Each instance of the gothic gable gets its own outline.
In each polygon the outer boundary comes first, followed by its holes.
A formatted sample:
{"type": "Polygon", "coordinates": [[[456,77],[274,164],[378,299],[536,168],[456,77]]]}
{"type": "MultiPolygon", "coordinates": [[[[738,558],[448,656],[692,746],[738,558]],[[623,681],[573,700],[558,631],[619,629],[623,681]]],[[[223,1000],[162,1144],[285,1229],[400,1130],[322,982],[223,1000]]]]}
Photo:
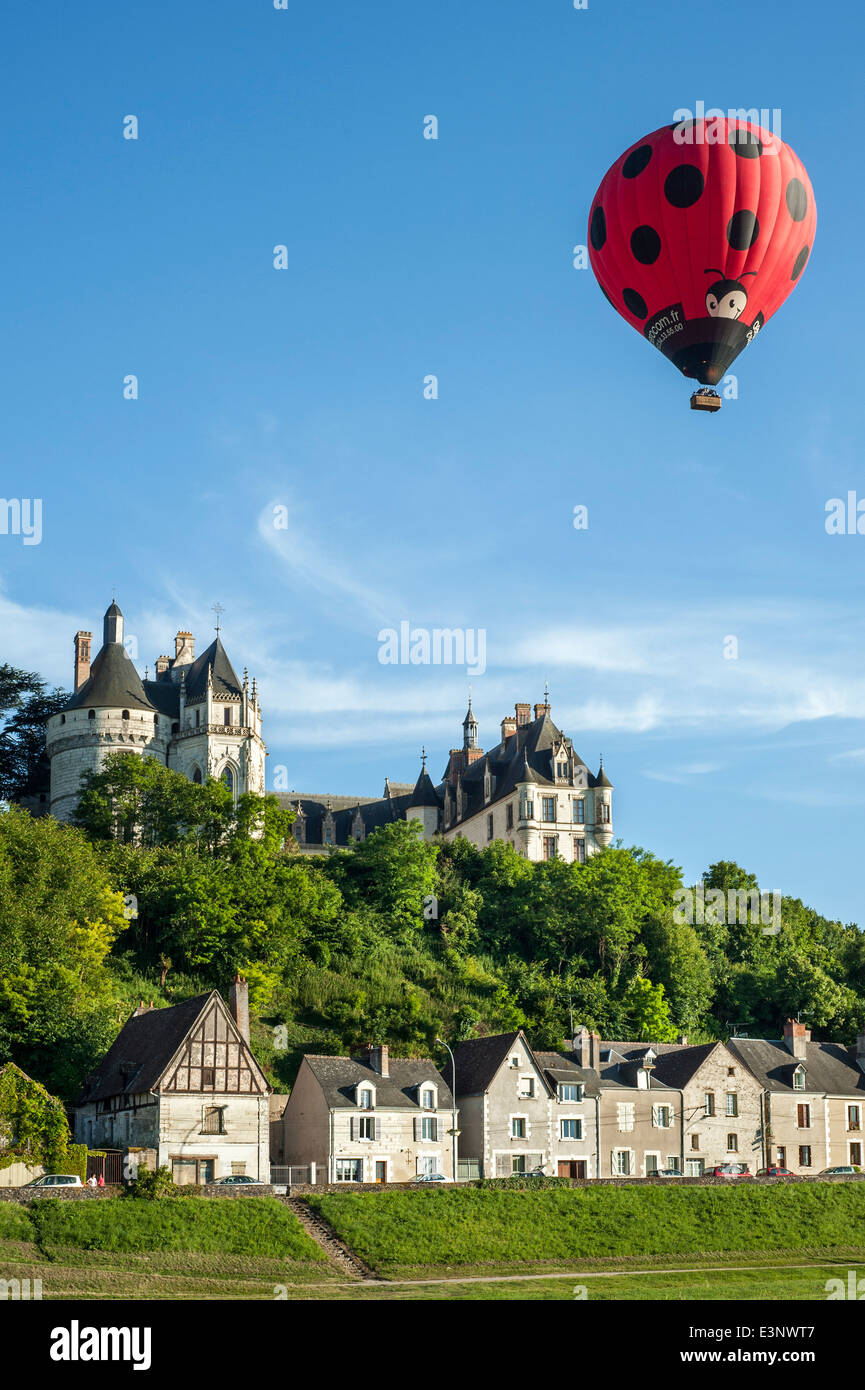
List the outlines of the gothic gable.
{"type": "Polygon", "coordinates": [[[265,1079],[239,1033],[221,999],[216,995],[190,1030],[179,1049],[160,1078],[155,1089],[165,1093],[189,1093],[266,1094],[268,1089],[265,1079]]]}

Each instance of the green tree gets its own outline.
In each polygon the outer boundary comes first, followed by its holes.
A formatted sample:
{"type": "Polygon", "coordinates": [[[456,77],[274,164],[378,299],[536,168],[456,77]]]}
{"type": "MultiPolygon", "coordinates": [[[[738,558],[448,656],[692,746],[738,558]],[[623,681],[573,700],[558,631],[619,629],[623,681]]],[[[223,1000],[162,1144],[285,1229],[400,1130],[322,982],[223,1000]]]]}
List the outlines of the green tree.
{"type": "Polygon", "coordinates": [[[49,690],[39,674],[23,671],[4,663],[0,665],[0,800],[13,801],[22,797],[49,791],[49,766],[45,750],[47,718],[64,706],[70,696],[60,688],[49,690]]]}

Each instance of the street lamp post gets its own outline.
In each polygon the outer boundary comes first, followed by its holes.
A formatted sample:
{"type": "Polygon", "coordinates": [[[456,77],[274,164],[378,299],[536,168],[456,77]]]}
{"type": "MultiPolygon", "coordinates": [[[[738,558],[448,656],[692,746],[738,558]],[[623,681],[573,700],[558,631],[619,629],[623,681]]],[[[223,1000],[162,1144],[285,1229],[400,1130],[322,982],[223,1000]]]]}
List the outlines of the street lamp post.
{"type": "Polygon", "coordinates": [[[458,1137],[456,1099],[456,1078],[454,1054],[445,1040],[439,1037],[435,1040],[446,1049],[450,1057],[452,1070],[451,1086],[452,1094],[452,1149],[453,1181],[456,1182],[458,1177],[458,1148],[457,1143],[458,1137]]]}

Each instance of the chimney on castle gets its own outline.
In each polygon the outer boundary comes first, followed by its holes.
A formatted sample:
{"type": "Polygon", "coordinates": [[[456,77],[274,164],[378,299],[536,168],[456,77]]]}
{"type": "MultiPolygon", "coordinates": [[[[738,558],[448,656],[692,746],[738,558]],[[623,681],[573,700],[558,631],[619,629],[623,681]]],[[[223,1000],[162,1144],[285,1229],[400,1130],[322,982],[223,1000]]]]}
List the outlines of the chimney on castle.
{"type": "Polygon", "coordinates": [[[810,1030],[802,1023],[789,1017],[784,1024],[784,1039],[786,1047],[797,1060],[805,1060],[806,1056],[807,1043],[811,1040],[810,1030]]]}
{"type": "Polygon", "coordinates": [[[517,721],[515,716],[506,716],[501,722],[501,740],[504,745],[516,732],[517,726],[517,721]]]}
{"type": "Polygon", "coordinates": [[[166,654],[162,654],[157,658],[155,666],[156,675],[157,679],[161,678],[169,668],[171,664],[171,658],[166,654]]]}
{"type": "Polygon", "coordinates": [[[530,721],[530,713],[531,707],[529,703],[515,703],[515,715],[517,726],[527,725],[530,721]]]}
{"type": "Polygon", "coordinates": [[[369,1063],[372,1070],[383,1078],[389,1078],[389,1046],[385,1044],[378,1045],[368,1044],[368,1051],[369,1063]]]}
{"type": "Polygon", "coordinates": [[[80,630],[76,634],[74,640],[75,659],[74,670],[74,691],[77,692],[90,677],[91,652],[92,632],[80,630]]]}
{"type": "Polygon", "coordinates": [[[175,636],[175,664],[185,665],[194,661],[194,638],[191,632],[180,630],[175,636]]]}
{"type": "Polygon", "coordinates": [[[238,973],[230,988],[229,1005],[231,1014],[242,1037],[246,1043],[250,1044],[249,995],[248,981],[238,973]]]}

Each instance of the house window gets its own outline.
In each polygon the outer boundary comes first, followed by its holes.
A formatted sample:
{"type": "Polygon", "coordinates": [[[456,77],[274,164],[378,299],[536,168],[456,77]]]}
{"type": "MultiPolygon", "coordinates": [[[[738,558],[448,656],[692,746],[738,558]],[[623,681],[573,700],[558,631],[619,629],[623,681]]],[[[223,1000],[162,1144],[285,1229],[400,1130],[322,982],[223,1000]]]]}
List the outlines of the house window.
{"type": "Polygon", "coordinates": [[[728,1092],[726,1095],[725,1114],[729,1117],[733,1117],[738,1116],[738,1100],[737,1093],[732,1093],[728,1092]]]}
{"type": "Polygon", "coordinates": [[[626,1149],[616,1149],[613,1154],[613,1170],[615,1175],[624,1176],[629,1176],[631,1173],[631,1151],[626,1149]]]}
{"type": "Polygon", "coordinates": [[[797,1107],[797,1123],[799,1128],[810,1128],[810,1104],[799,1104],[797,1107]]]}
{"type": "Polygon", "coordinates": [[[681,1172],[681,1161],[679,1155],[669,1155],[666,1160],[666,1166],[669,1171],[677,1173],[681,1172]]]}
{"type": "Polygon", "coordinates": [[[847,1104],[847,1131],[859,1131],[861,1127],[861,1107],[857,1104],[847,1104]]]}
{"type": "Polygon", "coordinates": [[[438,1119],[431,1117],[423,1117],[421,1120],[421,1139],[435,1141],[438,1137],[438,1119]]]}
{"type": "Polygon", "coordinates": [[[702,1159],[687,1159],[685,1165],[685,1176],[690,1177],[698,1177],[702,1176],[704,1169],[704,1163],[702,1159]]]}
{"type": "Polygon", "coordinates": [[[431,1089],[425,1089],[422,1093],[422,1105],[424,1109],[435,1109],[435,1092],[431,1089]]]}
{"type": "Polygon", "coordinates": [[[652,1118],[653,1127],[668,1128],[672,1126],[672,1121],[673,1115],[671,1105],[653,1105],[652,1118]]]}
{"type": "Polygon", "coordinates": [[[492,840],[494,836],[494,818],[492,813],[487,816],[487,836],[488,840],[492,840]]]}
{"type": "Polygon", "coordinates": [[[574,836],[574,862],[581,863],[586,863],[586,850],[585,839],[581,836],[574,836]]]}
{"type": "Polygon", "coordinates": [[[201,1073],[201,1083],[202,1089],[213,1089],[215,1084],[215,1069],[212,1067],[203,1067],[201,1073]]]}
{"type": "Polygon", "coordinates": [[[851,1142],[849,1145],[849,1162],[851,1166],[860,1167],[862,1163],[862,1146],[860,1142],[851,1142]]]}
{"type": "Polygon", "coordinates": [[[552,796],[542,796],[542,819],[547,822],[555,822],[556,818],[556,809],[557,799],[552,796]]]}
{"type": "Polygon", "coordinates": [[[605,824],[610,824],[610,807],[608,803],[604,802],[601,806],[601,822],[605,824]]]}
{"type": "Polygon", "coordinates": [[[727,1077],[731,1077],[735,1076],[736,1072],[735,1071],[735,1067],[731,1066],[727,1066],[727,1077]]]}
{"type": "Polygon", "coordinates": [[[526,1173],[526,1160],[524,1155],[514,1155],[511,1159],[511,1172],[515,1175],[526,1173]]]}
{"type": "Polygon", "coordinates": [[[513,828],[514,821],[513,814],[513,803],[508,803],[506,809],[506,828],[509,830],[513,828]]]}
{"type": "Polygon", "coordinates": [[[738,1137],[736,1133],[728,1133],[727,1138],[727,1152],[738,1152],[738,1137]]]}
{"type": "Polygon", "coordinates": [[[583,798],[575,798],[573,801],[573,819],[575,823],[581,824],[585,824],[585,803],[583,798]]]}
{"type": "Polygon", "coordinates": [[[582,1140],[582,1120],[578,1118],[561,1119],[561,1139],[566,1140],[582,1140]]]}
{"type": "Polygon", "coordinates": [[[810,1145],[799,1146],[799,1167],[810,1167],[812,1164],[812,1151],[810,1145]]]}
{"type": "Polygon", "coordinates": [[[224,1107],[204,1107],[202,1123],[200,1132],[206,1134],[225,1134],[224,1117],[224,1107]]]}
{"type": "Polygon", "coordinates": [[[707,1092],[704,1096],[704,1113],[705,1117],[712,1117],[715,1113],[715,1099],[714,1092],[707,1092]]]}
{"type": "Polygon", "coordinates": [[[805,1074],[801,1069],[797,1069],[794,1073],[793,1080],[793,1086],[794,1090],[801,1091],[805,1091],[805,1074]]]}
{"type": "Polygon", "coordinates": [[[360,1090],[359,1095],[359,1105],[361,1109],[372,1109],[374,1100],[373,1090],[366,1088],[360,1090]]]}
{"type": "Polygon", "coordinates": [[[532,1098],[535,1094],[535,1082],[533,1076],[522,1076],[519,1081],[518,1094],[521,1098],[532,1098]]]}
{"type": "Polygon", "coordinates": [[[545,836],[543,839],[543,855],[545,861],[554,860],[557,856],[557,836],[545,836]]]}
{"type": "Polygon", "coordinates": [[[378,1121],[373,1117],[359,1117],[356,1122],[356,1129],[353,1137],[362,1140],[375,1140],[378,1136],[377,1129],[378,1121]]]}
{"type": "Polygon", "coordinates": [[[691,1134],[691,1149],[696,1152],[700,1147],[700,1134],[695,1132],[691,1134]]]}
{"type": "Polygon", "coordinates": [[[659,1168],[659,1156],[657,1153],[647,1152],[645,1155],[645,1171],[647,1177],[657,1176],[659,1168]]]}
{"type": "Polygon", "coordinates": [[[517,1139],[526,1139],[526,1122],[525,1117],[511,1116],[511,1137],[517,1139]]]}
{"type": "Polygon", "coordinates": [[[582,1102],[584,1093],[584,1086],[581,1084],[569,1083],[560,1083],[558,1089],[558,1100],[568,1102],[582,1102]]]}
{"type": "Polygon", "coordinates": [[[337,1159],[335,1167],[335,1178],[337,1182],[362,1182],[362,1159],[337,1159]]]}
{"type": "Polygon", "coordinates": [[[534,804],[533,799],[529,798],[525,800],[524,807],[524,819],[534,819],[534,804]]]}
{"type": "Polygon", "coordinates": [[[419,1175],[430,1176],[436,1173],[437,1169],[437,1157],[433,1155],[420,1155],[417,1160],[417,1171],[419,1175]]]}
{"type": "Polygon", "coordinates": [[[617,1127],[620,1132],[628,1132],[633,1131],[634,1127],[635,1107],[634,1103],[617,1103],[617,1127]]]}
{"type": "Polygon", "coordinates": [[[786,1146],[777,1146],[777,1165],[781,1167],[786,1167],[786,1146]]]}

